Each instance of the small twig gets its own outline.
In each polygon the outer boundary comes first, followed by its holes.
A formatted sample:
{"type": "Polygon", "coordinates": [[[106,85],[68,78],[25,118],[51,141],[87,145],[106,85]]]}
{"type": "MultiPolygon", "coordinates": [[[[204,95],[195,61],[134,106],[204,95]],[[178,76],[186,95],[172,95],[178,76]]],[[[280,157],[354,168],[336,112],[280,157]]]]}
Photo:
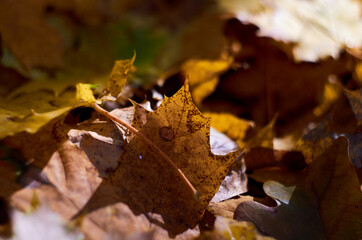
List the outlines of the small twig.
{"type": "Polygon", "coordinates": [[[113,115],[96,104],[94,104],[93,107],[96,111],[106,117],[115,122],[120,124],[125,127],[130,131],[138,136],[146,143],[150,146],[156,149],[160,154],[177,172],[193,193],[196,199],[198,199],[199,194],[196,189],[195,189],[191,183],[183,173],[177,166],[172,159],[171,159],[156,145],[148,138],[143,134],[135,128],[122,120],[113,115]]]}

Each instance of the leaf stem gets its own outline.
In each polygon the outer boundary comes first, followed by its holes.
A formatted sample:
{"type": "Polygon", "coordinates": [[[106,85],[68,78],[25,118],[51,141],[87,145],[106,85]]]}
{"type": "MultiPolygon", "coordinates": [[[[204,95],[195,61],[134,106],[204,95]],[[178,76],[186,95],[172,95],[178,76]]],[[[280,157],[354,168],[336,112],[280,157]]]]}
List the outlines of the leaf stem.
{"type": "Polygon", "coordinates": [[[189,188],[193,193],[196,199],[198,199],[199,194],[192,184],[187,178],[181,170],[177,166],[172,159],[165,154],[161,149],[148,138],[143,134],[135,128],[129,124],[118,118],[112,114],[105,110],[97,104],[92,105],[92,106],[97,112],[115,122],[125,127],[131,132],[135,134],[139,137],[146,143],[150,146],[156,149],[160,154],[172,167],[179,175],[187,185],[189,188]]]}

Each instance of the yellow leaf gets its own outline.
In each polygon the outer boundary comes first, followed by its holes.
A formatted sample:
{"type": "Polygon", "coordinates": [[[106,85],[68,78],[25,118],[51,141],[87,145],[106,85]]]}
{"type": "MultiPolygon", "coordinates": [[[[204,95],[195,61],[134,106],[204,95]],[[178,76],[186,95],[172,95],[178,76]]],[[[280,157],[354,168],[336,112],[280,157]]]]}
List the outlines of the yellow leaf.
{"type": "Polygon", "coordinates": [[[130,72],[135,71],[135,67],[133,65],[134,62],[136,57],[136,52],[134,52],[134,54],[132,58],[128,60],[122,60],[116,61],[114,65],[111,73],[107,83],[106,90],[108,94],[109,92],[112,96],[116,97],[122,92],[125,85],[127,81],[128,75],[130,72]]]}
{"type": "Polygon", "coordinates": [[[54,92],[44,91],[41,90],[27,93],[23,92],[9,98],[0,100],[0,138],[5,138],[3,137],[14,135],[23,131],[34,133],[51,120],[63,114],[71,109],[71,107],[74,103],[74,90],[70,89],[62,92],[59,96],[54,96],[54,92]]]}
{"type": "Polygon", "coordinates": [[[235,116],[231,114],[227,113],[204,113],[204,116],[211,118],[211,126],[218,130],[219,131],[225,134],[233,140],[238,142],[239,145],[242,145],[242,141],[243,141],[248,130],[249,130],[255,126],[254,122],[238,118],[235,116]]]}
{"type": "Polygon", "coordinates": [[[93,105],[96,101],[95,97],[94,97],[92,89],[92,85],[90,84],[89,84],[80,83],[76,85],[76,104],[78,105],[85,106],[89,106],[93,105]]]}
{"type": "Polygon", "coordinates": [[[200,105],[203,99],[212,93],[215,89],[218,83],[218,78],[220,74],[228,69],[233,61],[232,57],[222,57],[222,59],[214,61],[208,60],[190,60],[184,63],[181,68],[182,73],[186,76],[189,77],[191,90],[194,101],[196,105],[200,105]]]}
{"type": "Polygon", "coordinates": [[[26,115],[20,115],[16,112],[8,111],[0,108],[0,139],[25,131],[30,133],[34,133],[36,132],[49,121],[59,116],[68,111],[73,107],[69,106],[52,111],[43,113],[32,112],[26,115]]]}
{"type": "Polygon", "coordinates": [[[302,152],[305,158],[307,164],[309,164],[315,159],[322,155],[326,149],[330,147],[333,142],[334,138],[334,134],[332,130],[331,122],[328,120],[323,120],[317,127],[313,129],[304,136],[298,140],[294,149],[302,152]]]}
{"type": "Polygon", "coordinates": [[[355,69],[355,70],[357,77],[357,81],[359,85],[359,87],[362,87],[362,63],[358,63],[355,69]]]}
{"type": "Polygon", "coordinates": [[[324,87],[322,98],[321,97],[320,103],[317,107],[313,109],[313,113],[316,117],[320,117],[324,115],[327,111],[331,109],[336,101],[338,100],[341,94],[341,89],[339,85],[328,82],[327,82],[324,87]]]}
{"type": "Polygon", "coordinates": [[[136,104],[135,116],[132,125],[161,149],[175,164],[184,174],[201,195],[197,201],[187,185],[165,159],[161,156],[159,151],[146,142],[138,135],[132,136],[125,148],[125,152],[120,161],[120,166],[112,176],[104,181],[87,205],[84,210],[93,210],[110,203],[119,202],[126,203],[134,212],[148,214],[161,215],[163,222],[163,227],[173,235],[181,233],[190,228],[195,227],[205,210],[209,202],[215,194],[233,162],[240,153],[239,151],[223,155],[215,155],[211,152],[210,143],[210,126],[209,119],[203,116],[192,102],[187,82],[173,97],[165,98],[160,107],[154,112],[150,112],[136,104]]]}

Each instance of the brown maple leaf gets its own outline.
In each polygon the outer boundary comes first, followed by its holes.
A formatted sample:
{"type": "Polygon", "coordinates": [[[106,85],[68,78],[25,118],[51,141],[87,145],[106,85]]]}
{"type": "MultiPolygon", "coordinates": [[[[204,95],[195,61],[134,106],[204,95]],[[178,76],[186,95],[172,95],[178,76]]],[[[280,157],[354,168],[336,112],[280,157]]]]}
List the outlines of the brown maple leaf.
{"type": "Polygon", "coordinates": [[[158,149],[148,143],[138,134],[131,136],[130,141],[125,147],[124,155],[120,158],[120,166],[113,175],[105,179],[83,211],[90,211],[113,203],[120,202],[126,203],[136,215],[143,213],[153,222],[168,230],[171,236],[181,233],[190,228],[195,227],[205,210],[208,203],[217,191],[229,168],[241,151],[237,151],[226,155],[214,155],[210,148],[210,120],[202,115],[192,102],[187,83],[173,96],[165,99],[159,108],[154,112],[150,112],[136,104],[136,110],[133,125],[143,135],[157,145],[158,149]],[[198,191],[199,196],[196,200],[188,185],[177,171],[181,171],[198,191]],[[160,154],[160,150],[172,160],[179,170],[177,170],[160,154]],[[156,220],[157,214],[161,215],[162,220],[156,220]]]}

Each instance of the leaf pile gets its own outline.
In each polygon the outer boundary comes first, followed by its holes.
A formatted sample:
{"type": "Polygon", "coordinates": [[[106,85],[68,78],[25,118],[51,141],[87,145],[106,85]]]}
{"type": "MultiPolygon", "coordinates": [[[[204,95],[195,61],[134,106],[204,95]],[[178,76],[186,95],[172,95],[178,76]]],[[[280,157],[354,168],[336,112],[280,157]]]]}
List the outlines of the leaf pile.
{"type": "Polygon", "coordinates": [[[123,3],[119,0],[90,2],[41,0],[34,2],[18,2],[4,1],[0,3],[0,84],[0,239],[284,239],[362,239],[362,99],[361,26],[360,3],[349,1],[324,4],[320,0],[304,1],[219,1],[217,5],[208,1],[172,1],[178,12],[165,0],[158,1],[123,3]],[[343,11],[349,11],[349,16],[342,16],[343,11]]]}

